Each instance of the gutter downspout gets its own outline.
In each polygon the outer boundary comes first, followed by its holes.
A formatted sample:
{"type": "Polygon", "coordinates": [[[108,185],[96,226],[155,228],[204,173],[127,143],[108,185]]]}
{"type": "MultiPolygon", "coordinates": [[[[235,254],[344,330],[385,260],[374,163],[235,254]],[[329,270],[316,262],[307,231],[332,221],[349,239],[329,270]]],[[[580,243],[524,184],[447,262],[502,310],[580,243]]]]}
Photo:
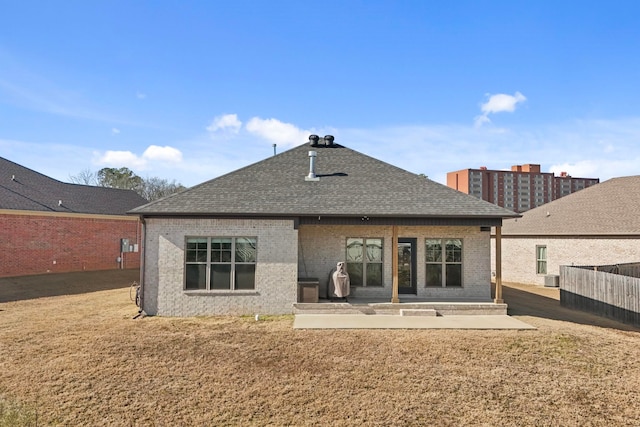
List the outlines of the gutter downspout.
{"type": "Polygon", "coordinates": [[[143,317],[147,316],[143,309],[144,305],[145,285],[145,270],[146,248],[146,223],[143,215],[140,215],[141,229],[141,237],[140,260],[140,286],[139,290],[140,294],[140,304],[138,314],[133,318],[143,317]]]}

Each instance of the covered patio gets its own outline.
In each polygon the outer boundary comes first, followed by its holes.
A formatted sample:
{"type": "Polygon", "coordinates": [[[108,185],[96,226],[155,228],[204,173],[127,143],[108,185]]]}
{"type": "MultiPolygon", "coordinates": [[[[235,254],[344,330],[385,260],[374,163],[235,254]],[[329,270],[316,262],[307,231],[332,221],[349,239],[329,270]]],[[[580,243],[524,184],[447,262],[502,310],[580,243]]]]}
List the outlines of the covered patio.
{"type": "Polygon", "coordinates": [[[531,326],[507,315],[507,307],[502,298],[501,257],[501,226],[496,226],[496,253],[494,269],[495,275],[495,283],[490,297],[475,297],[471,295],[453,297],[444,295],[427,297],[423,294],[401,293],[401,276],[403,257],[398,251],[400,247],[399,228],[396,224],[391,229],[391,298],[385,298],[361,295],[361,290],[357,289],[356,295],[345,298],[333,298],[327,293],[320,295],[314,279],[299,279],[298,302],[293,305],[294,329],[423,329],[427,328],[442,329],[536,329],[531,326]]]}
{"type": "MultiPolygon", "coordinates": [[[[393,311],[412,304],[422,308],[430,304],[443,312],[446,305],[459,306],[458,310],[469,312],[465,307],[481,307],[483,313],[490,311],[507,314],[502,296],[500,220],[490,221],[496,230],[494,266],[490,265],[485,249],[491,226],[473,224],[467,219],[463,221],[459,220],[439,221],[437,226],[423,220],[421,225],[359,225],[335,222],[330,226],[318,224],[311,225],[299,225],[298,297],[294,309],[299,310],[311,310],[348,309],[354,305],[374,307],[378,310],[393,311]],[[350,275],[353,258],[367,258],[362,248],[358,257],[350,255],[350,237],[358,235],[380,237],[376,239],[360,239],[364,241],[374,240],[381,246],[374,249],[381,254],[372,256],[379,263],[380,277],[374,286],[364,287],[361,272],[369,266],[362,267],[351,287],[348,303],[332,294],[330,290],[330,272],[334,264],[326,259],[346,260],[350,275]],[[433,236],[453,236],[460,246],[455,248],[459,253],[451,255],[442,248],[442,258],[454,258],[450,264],[458,268],[459,282],[451,284],[445,276],[449,271],[448,259],[442,262],[441,282],[434,286],[428,270],[431,264],[439,264],[430,262],[429,242],[446,239],[433,239],[433,236]],[[495,282],[493,293],[491,289],[492,278],[495,282]]],[[[403,223],[401,219],[394,220],[403,223]]]]}

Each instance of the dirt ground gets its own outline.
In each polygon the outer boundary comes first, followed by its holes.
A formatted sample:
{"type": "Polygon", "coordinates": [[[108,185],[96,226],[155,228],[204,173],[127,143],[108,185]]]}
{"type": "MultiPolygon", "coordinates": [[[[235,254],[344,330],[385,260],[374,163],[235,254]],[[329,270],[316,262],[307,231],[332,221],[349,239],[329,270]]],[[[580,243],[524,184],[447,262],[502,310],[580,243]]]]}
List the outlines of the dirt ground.
{"type": "Polygon", "coordinates": [[[504,295],[510,314],[539,329],[530,331],[403,330],[292,330],[292,316],[272,317],[257,322],[251,317],[148,318],[133,320],[138,310],[129,298],[129,284],[138,278],[136,270],[53,276],[34,276],[22,279],[0,279],[0,395],[37,415],[38,425],[132,425],[136,426],[247,425],[358,425],[381,426],[414,425],[463,426],[640,426],[640,330],[624,324],[567,309],[559,306],[557,289],[520,285],[505,285],[504,295]]]}

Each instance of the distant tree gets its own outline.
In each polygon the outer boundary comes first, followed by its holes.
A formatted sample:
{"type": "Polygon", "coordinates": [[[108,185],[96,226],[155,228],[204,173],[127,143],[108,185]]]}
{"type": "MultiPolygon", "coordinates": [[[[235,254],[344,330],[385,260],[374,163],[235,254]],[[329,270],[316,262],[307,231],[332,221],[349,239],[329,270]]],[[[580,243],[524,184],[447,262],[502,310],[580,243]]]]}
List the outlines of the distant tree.
{"type": "Polygon", "coordinates": [[[168,180],[155,177],[144,179],[141,196],[150,201],[159,199],[186,189],[184,186],[174,180],[170,182],[168,180]]]}
{"type": "Polygon", "coordinates": [[[76,184],[91,185],[97,185],[97,178],[96,173],[87,168],[79,172],[78,175],[72,176],[69,177],[71,182],[76,184]]]}
{"type": "Polygon", "coordinates": [[[186,189],[182,184],[164,179],[153,177],[145,179],[140,177],[126,167],[120,168],[104,168],[95,173],[86,168],[77,175],[69,177],[72,183],[90,185],[113,188],[125,189],[134,191],[146,199],[152,201],[186,189]]]}
{"type": "Polygon", "coordinates": [[[143,184],[144,180],[129,169],[125,167],[119,168],[103,168],[97,172],[97,180],[98,186],[114,188],[134,190],[140,194],[144,186],[143,184]]]}

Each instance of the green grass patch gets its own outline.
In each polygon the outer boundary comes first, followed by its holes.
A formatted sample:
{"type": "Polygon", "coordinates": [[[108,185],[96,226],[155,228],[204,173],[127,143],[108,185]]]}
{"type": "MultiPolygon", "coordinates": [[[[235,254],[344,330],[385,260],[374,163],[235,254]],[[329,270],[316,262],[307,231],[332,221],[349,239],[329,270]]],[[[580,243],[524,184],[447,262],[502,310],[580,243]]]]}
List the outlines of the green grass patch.
{"type": "Polygon", "coordinates": [[[16,427],[37,426],[37,412],[27,406],[12,402],[0,396],[0,427],[16,427]]]}

